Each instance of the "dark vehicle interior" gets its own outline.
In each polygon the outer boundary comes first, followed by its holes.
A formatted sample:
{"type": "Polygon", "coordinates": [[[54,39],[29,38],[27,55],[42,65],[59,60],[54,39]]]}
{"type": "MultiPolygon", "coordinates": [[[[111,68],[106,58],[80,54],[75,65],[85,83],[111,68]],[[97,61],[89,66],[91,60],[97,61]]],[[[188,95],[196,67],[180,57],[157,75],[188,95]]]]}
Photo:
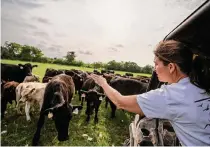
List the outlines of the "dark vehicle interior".
{"type": "MultiPolygon", "coordinates": [[[[208,0],[207,0],[198,8],[182,22],[169,33],[164,39],[165,40],[174,39],[185,43],[192,48],[194,54],[203,56],[208,59],[210,58],[210,1],[208,0]]],[[[152,79],[148,88],[148,90],[155,89],[161,85],[161,84],[158,80],[155,73],[153,73],[152,78],[152,79]]]]}

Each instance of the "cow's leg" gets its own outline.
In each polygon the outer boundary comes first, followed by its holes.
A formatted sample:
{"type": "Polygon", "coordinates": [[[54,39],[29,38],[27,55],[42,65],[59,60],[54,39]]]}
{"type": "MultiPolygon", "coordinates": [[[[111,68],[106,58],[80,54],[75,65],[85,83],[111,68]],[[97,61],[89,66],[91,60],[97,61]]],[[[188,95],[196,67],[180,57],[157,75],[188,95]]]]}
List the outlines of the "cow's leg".
{"type": "Polygon", "coordinates": [[[115,116],[116,107],[115,104],[110,101],[109,100],[112,111],[111,114],[111,118],[114,118],[115,116]]]}
{"type": "Polygon", "coordinates": [[[105,97],[105,103],[106,101],[105,105],[105,108],[109,107],[108,106],[108,101],[109,101],[108,97],[105,97]]]}
{"type": "Polygon", "coordinates": [[[18,114],[21,114],[19,100],[16,105],[16,109],[18,114]]]}
{"type": "Polygon", "coordinates": [[[82,99],[81,102],[81,106],[83,106],[84,101],[85,97],[80,98],[82,99]]]}
{"type": "Polygon", "coordinates": [[[79,95],[79,101],[81,101],[81,94],[80,89],[78,93],[79,95]]]}
{"type": "Polygon", "coordinates": [[[42,106],[43,102],[41,100],[39,103],[39,108],[40,106],[39,110],[41,111],[42,106]]]}
{"type": "Polygon", "coordinates": [[[43,126],[45,119],[44,113],[43,115],[41,110],[40,115],[37,125],[37,129],[34,135],[32,142],[32,146],[37,146],[40,138],[41,129],[43,126]]]}
{"type": "Polygon", "coordinates": [[[31,121],[30,114],[29,116],[30,106],[30,102],[26,101],[25,107],[26,119],[27,121],[31,121]]]}
{"type": "Polygon", "coordinates": [[[90,116],[91,115],[87,114],[86,122],[89,122],[90,118],[90,116]]]}
{"type": "Polygon", "coordinates": [[[97,116],[99,107],[98,105],[95,109],[95,115],[94,122],[97,123],[98,123],[98,117],[97,116]]]}
{"type": "Polygon", "coordinates": [[[4,116],[7,106],[7,101],[2,99],[1,108],[1,118],[4,118],[4,116]]]}

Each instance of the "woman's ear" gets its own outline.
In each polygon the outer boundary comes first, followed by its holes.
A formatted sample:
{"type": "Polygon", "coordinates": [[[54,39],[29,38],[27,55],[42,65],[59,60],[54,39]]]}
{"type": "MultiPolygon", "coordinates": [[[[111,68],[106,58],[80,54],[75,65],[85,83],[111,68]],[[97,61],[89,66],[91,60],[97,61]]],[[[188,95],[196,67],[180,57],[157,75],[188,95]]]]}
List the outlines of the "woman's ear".
{"type": "Polygon", "coordinates": [[[170,74],[174,72],[176,68],[176,67],[175,63],[170,63],[168,64],[169,72],[170,74]]]}

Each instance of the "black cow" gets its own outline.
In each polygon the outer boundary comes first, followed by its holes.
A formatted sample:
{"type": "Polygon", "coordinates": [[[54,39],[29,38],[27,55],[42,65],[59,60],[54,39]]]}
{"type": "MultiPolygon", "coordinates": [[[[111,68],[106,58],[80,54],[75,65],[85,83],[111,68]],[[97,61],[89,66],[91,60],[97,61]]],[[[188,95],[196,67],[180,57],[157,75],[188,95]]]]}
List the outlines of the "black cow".
{"type": "Polygon", "coordinates": [[[45,73],[44,77],[53,77],[60,74],[64,73],[64,70],[58,70],[50,68],[47,68],[45,73]]]}
{"type": "Polygon", "coordinates": [[[107,73],[115,74],[114,73],[116,72],[113,70],[108,70],[107,73]]]}
{"type": "Polygon", "coordinates": [[[131,77],[129,76],[133,77],[133,74],[131,73],[125,73],[125,76],[128,76],[131,77]]]}
{"type": "Polygon", "coordinates": [[[20,64],[16,65],[9,64],[5,64],[1,63],[1,75],[2,73],[1,78],[5,81],[15,81],[20,83],[24,80],[26,76],[31,76],[32,74],[32,69],[35,67],[37,67],[37,65],[32,65],[29,63],[23,64],[25,65],[20,64]]]}
{"type": "Polygon", "coordinates": [[[79,95],[80,93],[79,97],[80,96],[82,101],[81,102],[82,107],[83,105],[83,101],[84,103],[85,96],[82,91],[89,91],[89,90],[94,88],[96,86],[95,81],[91,78],[87,78],[85,82],[84,80],[84,82],[81,89],[79,95]]]}
{"type": "Polygon", "coordinates": [[[64,74],[60,74],[52,78],[50,82],[47,85],[45,91],[43,103],[39,119],[37,125],[37,129],[35,135],[34,134],[32,145],[37,145],[39,140],[40,136],[41,129],[44,123],[45,117],[48,113],[48,117],[51,115],[55,123],[56,128],[58,133],[58,140],[60,141],[64,141],[68,139],[68,131],[69,123],[72,117],[72,113],[74,109],[78,108],[79,110],[82,109],[82,106],[73,106],[70,104],[73,96],[74,90],[74,84],[73,79],[69,76],[64,74]]]}
{"type": "MultiPolygon", "coordinates": [[[[123,78],[117,78],[115,79],[110,81],[110,86],[117,90],[119,92],[123,95],[131,95],[140,94],[146,92],[146,90],[148,86],[148,84],[147,83],[143,83],[139,81],[131,79],[123,78]]],[[[115,104],[111,102],[107,97],[106,100],[106,107],[109,100],[112,111],[111,116],[113,119],[115,116],[116,107],[115,104]]]]}
{"type": "Polygon", "coordinates": [[[103,99],[103,98],[105,95],[99,92],[103,92],[103,89],[100,87],[95,86],[94,88],[87,91],[81,90],[82,93],[85,94],[85,98],[87,102],[86,114],[87,116],[86,120],[88,123],[90,119],[90,115],[92,115],[94,110],[95,110],[95,114],[94,121],[96,123],[98,123],[98,112],[101,102],[103,99]]]}
{"type": "Polygon", "coordinates": [[[78,74],[74,71],[70,70],[65,70],[65,74],[71,76],[73,79],[75,86],[75,93],[76,95],[78,91],[79,94],[79,99],[81,94],[80,93],[81,87],[82,89],[83,82],[84,80],[82,76],[78,74]]]}
{"type": "Polygon", "coordinates": [[[50,68],[47,68],[45,72],[45,74],[42,80],[42,83],[48,83],[54,76],[65,73],[65,70],[58,70],[50,68]]]}
{"type": "Polygon", "coordinates": [[[94,74],[101,75],[101,74],[98,70],[94,69],[93,72],[94,74]]]}
{"type": "Polygon", "coordinates": [[[107,71],[105,70],[101,70],[101,74],[107,73],[107,71]]]}

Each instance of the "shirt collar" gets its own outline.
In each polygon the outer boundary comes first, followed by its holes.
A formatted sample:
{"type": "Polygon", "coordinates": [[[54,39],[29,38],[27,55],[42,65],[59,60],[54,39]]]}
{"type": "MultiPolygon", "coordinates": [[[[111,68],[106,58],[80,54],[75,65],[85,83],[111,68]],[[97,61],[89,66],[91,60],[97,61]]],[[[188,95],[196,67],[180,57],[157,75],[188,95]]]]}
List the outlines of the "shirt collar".
{"type": "Polygon", "coordinates": [[[177,82],[179,83],[185,83],[190,81],[189,77],[184,77],[186,78],[182,78],[182,79],[177,82]]]}

